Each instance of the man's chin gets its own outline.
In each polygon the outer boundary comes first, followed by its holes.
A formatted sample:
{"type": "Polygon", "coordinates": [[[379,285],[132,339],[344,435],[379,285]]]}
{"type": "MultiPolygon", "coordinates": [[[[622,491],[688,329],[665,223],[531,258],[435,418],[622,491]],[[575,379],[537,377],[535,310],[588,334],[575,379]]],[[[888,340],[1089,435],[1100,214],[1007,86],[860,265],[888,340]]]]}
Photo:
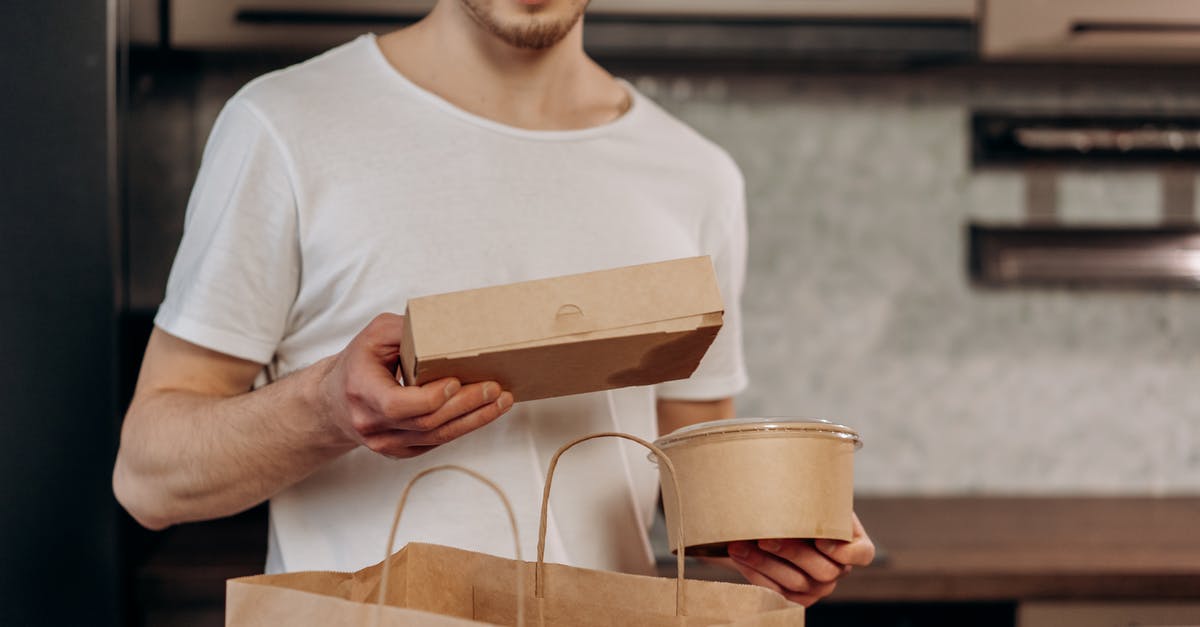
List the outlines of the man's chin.
{"type": "Polygon", "coordinates": [[[566,25],[554,24],[544,24],[522,25],[501,30],[491,31],[497,36],[513,47],[530,50],[544,50],[552,47],[564,39],[571,29],[574,23],[566,25]]]}
{"type": "Polygon", "coordinates": [[[490,33],[513,47],[531,50],[541,50],[549,48],[563,40],[579,22],[587,3],[577,4],[568,0],[554,2],[547,0],[500,0],[490,3],[478,0],[462,0],[463,5],[479,25],[490,33]],[[497,4],[516,3],[516,11],[497,10],[497,4]]]}

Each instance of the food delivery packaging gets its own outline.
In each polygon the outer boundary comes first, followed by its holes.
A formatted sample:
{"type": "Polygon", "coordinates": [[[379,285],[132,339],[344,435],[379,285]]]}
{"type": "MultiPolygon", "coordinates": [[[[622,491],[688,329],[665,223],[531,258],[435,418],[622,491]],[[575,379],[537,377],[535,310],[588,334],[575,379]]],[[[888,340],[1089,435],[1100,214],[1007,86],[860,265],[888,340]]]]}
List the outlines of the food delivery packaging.
{"type": "MultiPolygon", "coordinates": [[[[853,429],[830,422],[781,418],[739,418],[698,424],[680,429],[655,441],[676,468],[681,495],[683,544],[689,555],[725,556],[728,542],[789,538],[851,540],[853,525],[853,457],[862,440],[853,429]]],[[[674,519],[678,516],[671,482],[662,481],[663,499],[671,546],[676,546],[674,519]]]]}
{"type": "Polygon", "coordinates": [[[414,298],[408,302],[405,336],[401,349],[401,370],[405,385],[420,385],[451,376],[465,383],[496,380],[517,402],[630,386],[639,386],[686,378],[692,374],[723,324],[723,303],[710,257],[696,257],[414,298]]]}
{"type": "MultiPolygon", "coordinates": [[[[678,554],[674,579],[583,569],[544,561],[551,485],[559,460],[568,449],[593,439],[614,437],[633,441],[661,455],[649,442],[623,433],[599,433],[581,437],[562,446],[551,459],[543,488],[536,562],[522,561],[515,511],[501,488],[479,472],[457,465],[434,466],[416,474],[401,494],[394,515],[384,561],[353,573],[301,572],[240,578],[227,581],[225,627],[256,627],[280,625],[291,627],[468,627],[475,625],[526,627],[609,627],[617,624],[640,627],[804,627],[806,609],[765,588],[741,584],[685,579],[685,556],[678,554]],[[422,477],[445,472],[464,473],[494,490],[505,508],[513,536],[516,560],[444,546],[412,542],[393,555],[392,550],[409,493],[422,477]]],[[[500,523],[504,518],[476,517],[478,524],[500,523]]],[[[670,459],[660,458],[670,483],[670,459]]]]}

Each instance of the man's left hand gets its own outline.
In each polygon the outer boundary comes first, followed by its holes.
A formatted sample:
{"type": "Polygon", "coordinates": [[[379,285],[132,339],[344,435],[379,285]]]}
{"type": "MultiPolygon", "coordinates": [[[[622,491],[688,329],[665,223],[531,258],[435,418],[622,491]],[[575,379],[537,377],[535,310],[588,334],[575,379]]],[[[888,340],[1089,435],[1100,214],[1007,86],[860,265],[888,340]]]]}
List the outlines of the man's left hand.
{"type": "Polygon", "coordinates": [[[778,592],[791,601],[808,607],[832,593],[840,579],[852,571],[854,566],[867,566],[875,557],[875,547],[855,514],[851,541],[788,539],[730,543],[729,548],[731,566],[742,574],[749,582],[778,592]]]}

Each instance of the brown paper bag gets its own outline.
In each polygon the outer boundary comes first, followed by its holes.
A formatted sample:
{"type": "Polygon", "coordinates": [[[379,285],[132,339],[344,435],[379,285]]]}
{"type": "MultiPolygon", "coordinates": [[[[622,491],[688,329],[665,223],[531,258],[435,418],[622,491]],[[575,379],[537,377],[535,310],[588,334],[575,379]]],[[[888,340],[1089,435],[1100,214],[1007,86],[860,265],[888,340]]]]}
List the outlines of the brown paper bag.
{"type": "MultiPolygon", "coordinates": [[[[598,434],[578,439],[560,449],[552,459],[544,490],[537,562],[509,559],[437,545],[412,543],[380,563],[354,573],[308,572],[231,579],[227,586],[226,627],[254,627],[272,625],[311,627],[339,625],[366,627],[493,625],[527,625],[541,627],[597,627],[614,625],[658,627],[694,627],[716,625],[747,627],[804,626],[804,609],[767,590],[749,585],[683,580],[683,549],[679,546],[677,579],[638,576],[543,563],[548,505],[554,471],[562,454],[576,444],[599,437],[622,437],[650,448],[674,478],[670,461],[650,443],[626,434],[598,434]]],[[[513,520],[511,508],[497,486],[472,471],[451,465],[426,470],[411,481],[401,498],[393,524],[389,552],[407,495],[419,478],[436,471],[457,470],[484,481],[499,494],[513,520]]]]}

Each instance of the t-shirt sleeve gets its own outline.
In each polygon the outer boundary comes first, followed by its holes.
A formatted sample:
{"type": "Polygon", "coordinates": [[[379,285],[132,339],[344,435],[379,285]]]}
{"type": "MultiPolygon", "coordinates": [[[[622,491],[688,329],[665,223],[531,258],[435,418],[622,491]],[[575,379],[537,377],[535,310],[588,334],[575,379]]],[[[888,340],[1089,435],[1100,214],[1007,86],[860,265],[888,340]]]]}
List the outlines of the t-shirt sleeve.
{"type": "Polygon", "coordinates": [[[663,383],[656,386],[657,397],[664,399],[704,401],[731,397],[746,389],[748,381],[743,352],[741,298],[746,273],[747,239],[744,182],[736,166],[732,166],[735,184],[723,214],[709,223],[705,237],[707,252],[712,258],[725,307],[723,326],[693,375],[688,379],[663,383]]]}
{"type": "Polygon", "coordinates": [[[222,353],[264,364],[269,364],[286,329],[289,313],[297,293],[300,268],[296,196],[285,153],[272,130],[255,110],[235,97],[220,114],[209,139],[187,209],[183,237],[168,280],[165,298],[155,318],[155,325],[174,336],[222,353]]]}

